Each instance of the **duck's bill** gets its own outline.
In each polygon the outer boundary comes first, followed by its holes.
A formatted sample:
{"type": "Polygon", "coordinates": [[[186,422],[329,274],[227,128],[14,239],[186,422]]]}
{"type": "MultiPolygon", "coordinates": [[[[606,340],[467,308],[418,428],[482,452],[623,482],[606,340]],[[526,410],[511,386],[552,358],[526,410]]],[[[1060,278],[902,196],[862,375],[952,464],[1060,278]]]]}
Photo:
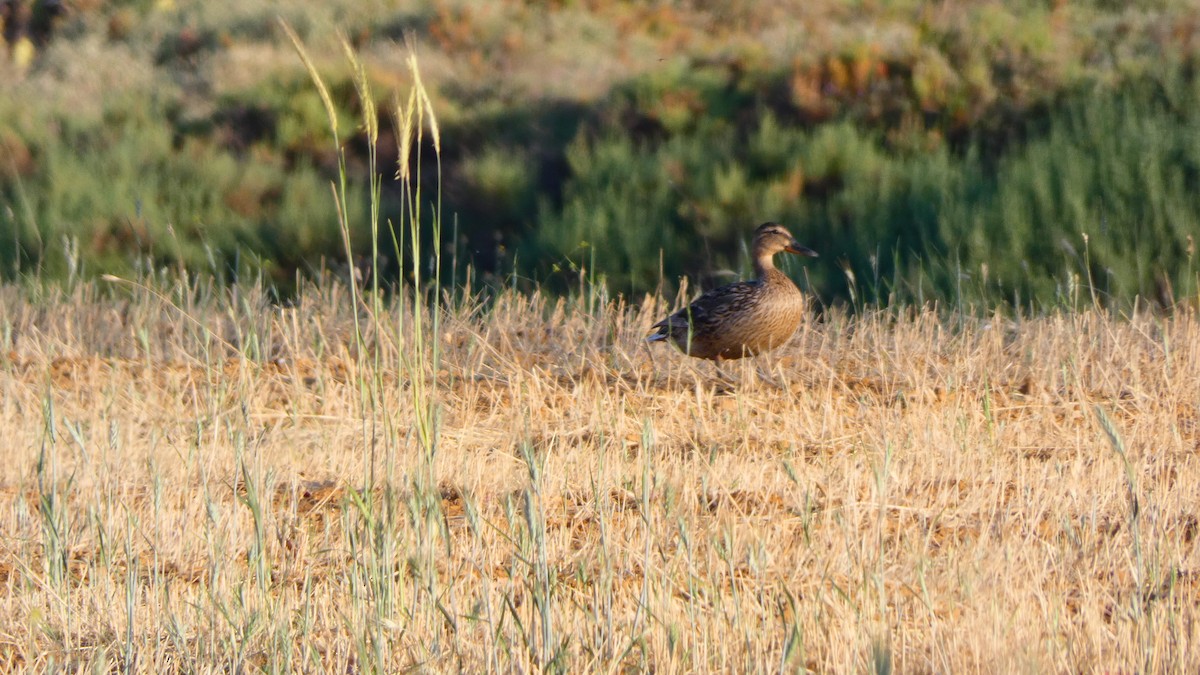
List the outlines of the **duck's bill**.
{"type": "Polygon", "coordinates": [[[818,253],[811,249],[794,242],[785,247],[785,251],[790,253],[808,257],[818,257],[818,253]]]}

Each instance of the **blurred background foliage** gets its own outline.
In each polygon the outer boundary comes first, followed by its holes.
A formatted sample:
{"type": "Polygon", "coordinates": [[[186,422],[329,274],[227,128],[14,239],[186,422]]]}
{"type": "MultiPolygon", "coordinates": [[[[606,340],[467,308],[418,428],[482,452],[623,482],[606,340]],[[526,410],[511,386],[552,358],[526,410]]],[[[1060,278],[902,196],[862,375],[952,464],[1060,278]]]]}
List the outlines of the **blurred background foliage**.
{"type": "MultiPolygon", "coordinates": [[[[249,271],[264,274],[285,292],[295,281],[344,259],[329,186],[338,160],[320,99],[275,20],[281,15],[300,33],[334,91],[352,182],[351,206],[355,252],[370,251],[365,141],[354,127],[360,108],[336,37],[339,30],[361,51],[382,110],[394,110],[393,92],[406,88],[405,40],[415,43],[441,124],[446,274],[471,266],[477,280],[567,290],[586,276],[626,295],[673,288],[685,274],[708,286],[747,273],[746,235],[765,219],[783,222],[823,257],[791,272],[828,301],[924,302],[1037,308],[1144,298],[1163,304],[1198,296],[1194,238],[1200,235],[1200,8],[1189,2],[1026,1],[720,2],[470,0],[229,2],[0,0],[0,278],[133,273],[141,265],[209,271],[230,281],[249,271]]],[[[397,156],[389,113],[380,145],[381,169],[391,178],[397,156]]],[[[384,181],[384,218],[397,219],[398,188],[384,181]]],[[[379,274],[401,279],[400,261],[392,254],[379,274]]]]}

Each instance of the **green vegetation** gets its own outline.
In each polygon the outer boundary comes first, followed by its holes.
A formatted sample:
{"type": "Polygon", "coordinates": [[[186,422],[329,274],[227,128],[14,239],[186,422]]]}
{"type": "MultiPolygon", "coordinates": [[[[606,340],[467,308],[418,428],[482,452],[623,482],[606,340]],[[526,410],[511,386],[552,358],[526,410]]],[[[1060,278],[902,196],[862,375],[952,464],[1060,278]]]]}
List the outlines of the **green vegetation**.
{"type": "MultiPolygon", "coordinates": [[[[540,3],[431,1],[420,3],[218,3],[189,8],[169,2],[84,4],[21,29],[9,22],[0,68],[0,275],[51,278],[177,265],[227,278],[255,268],[281,288],[344,255],[330,183],[337,179],[338,161],[322,102],[274,21],[281,13],[307,43],[346,125],[360,118],[354,84],[334,31],[339,28],[361,53],[380,110],[395,111],[389,93],[405,83],[404,36],[416,43],[443,128],[445,275],[471,264],[486,279],[523,279],[564,290],[584,271],[622,293],[644,292],[687,275],[724,280],[726,270],[745,272],[744,236],[760,220],[783,221],[824,256],[805,270],[813,289],[828,300],[942,302],[965,306],[1006,303],[1033,308],[1098,301],[1128,303],[1138,295],[1166,303],[1198,294],[1193,233],[1200,233],[1200,90],[1195,72],[1200,12],[1185,3],[1072,3],[871,3],[851,9],[835,3],[696,5],[603,2],[545,7],[540,3]]],[[[369,258],[368,143],[350,126],[339,129],[353,192],[346,197],[352,249],[369,258]]],[[[392,119],[384,113],[378,167],[385,178],[395,171],[392,119]]],[[[402,263],[386,226],[379,229],[385,279],[399,277],[402,263]]],[[[404,195],[383,180],[381,223],[399,222],[404,195]]]]}

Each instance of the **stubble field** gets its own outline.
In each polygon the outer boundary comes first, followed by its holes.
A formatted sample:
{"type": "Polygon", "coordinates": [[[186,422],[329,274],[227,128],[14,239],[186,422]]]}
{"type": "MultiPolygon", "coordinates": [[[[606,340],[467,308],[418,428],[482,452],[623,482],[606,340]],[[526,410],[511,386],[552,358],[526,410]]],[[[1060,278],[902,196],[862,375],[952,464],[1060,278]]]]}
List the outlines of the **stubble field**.
{"type": "Polygon", "coordinates": [[[1200,661],[1200,498],[1200,327],[1194,314],[1116,316],[1093,310],[1031,318],[969,317],[926,310],[816,314],[779,353],[717,372],[665,348],[650,353],[640,339],[670,304],[650,298],[627,304],[586,293],[573,302],[506,293],[489,301],[453,299],[437,318],[398,301],[355,307],[344,287],[325,281],[288,306],[273,305],[256,289],[215,290],[202,284],[81,286],[66,294],[0,287],[0,503],[0,669],[163,672],[634,671],[1005,672],[1194,672],[1200,661]]]}

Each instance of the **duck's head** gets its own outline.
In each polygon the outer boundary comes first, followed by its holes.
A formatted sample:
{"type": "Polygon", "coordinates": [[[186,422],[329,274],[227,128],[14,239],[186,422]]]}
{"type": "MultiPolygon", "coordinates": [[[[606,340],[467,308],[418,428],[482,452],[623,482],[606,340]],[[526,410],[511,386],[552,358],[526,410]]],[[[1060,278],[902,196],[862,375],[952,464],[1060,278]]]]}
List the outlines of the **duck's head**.
{"type": "Polygon", "coordinates": [[[778,252],[786,252],[807,257],[818,257],[817,253],[811,249],[799,243],[785,227],[773,222],[768,222],[759,226],[755,231],[752,248],[754,259],[769,258],[778,252]]]}

